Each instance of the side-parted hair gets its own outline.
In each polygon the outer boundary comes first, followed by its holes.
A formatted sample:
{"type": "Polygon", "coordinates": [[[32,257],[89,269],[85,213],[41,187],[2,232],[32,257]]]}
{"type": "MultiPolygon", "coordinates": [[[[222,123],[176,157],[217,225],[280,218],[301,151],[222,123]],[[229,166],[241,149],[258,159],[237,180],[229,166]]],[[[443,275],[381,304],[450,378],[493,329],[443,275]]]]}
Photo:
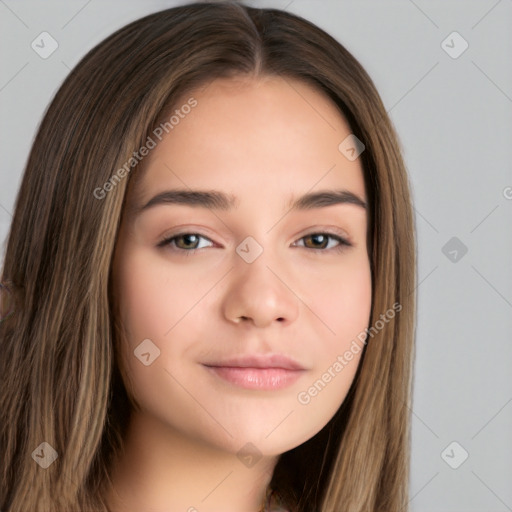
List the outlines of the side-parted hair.
{"type": "Polygon", "coordinates": [[[9,233],[2,273],[4,304],[10,299],[14,311],[0,322],[0,509],[5,512],[106,512],[105,488],[112,460],[121,448],[132,408],[118,368],[116,306],[112,290],[112,261],[129,183],[139,170],[132,157],[187,93],[218,78],[274,76],[303,81],[332,99],[366,149],[360,155],[369,207],[367,240],[372,279],[372,305],[369,328],[396,303],[401,309],[380,331],[368,338],[355,379],[343,404],[325,427],[309,441],[281,455],[270,485],[284,497],[293,512],[406,512],[408,500],[410,437],[410,412],[415,314],[415,241],[410,190],[398,139],[372,80],[357,61],[339,42],[304,18],[280,10],[251,8],[232,1],[216,3],[201,2],[163,10],[135,21],[116,31],[86,54],[57,91],[40,124],[24,172],[9,233]],[[34,451],[45,441],[59,456],[46,470],[35,462],[34,451]],[[124,167],[123,179],[111,180],[124,167]]]}

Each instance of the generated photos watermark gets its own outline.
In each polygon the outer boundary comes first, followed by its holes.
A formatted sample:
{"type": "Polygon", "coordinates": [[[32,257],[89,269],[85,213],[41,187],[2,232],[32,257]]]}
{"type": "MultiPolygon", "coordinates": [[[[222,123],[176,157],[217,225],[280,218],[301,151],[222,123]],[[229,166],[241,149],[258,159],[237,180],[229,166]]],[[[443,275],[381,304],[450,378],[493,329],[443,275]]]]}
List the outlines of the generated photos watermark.
{"type": "Polygon", "coordinates": [[[153,130],[152,134],[147,137],[145,144],[140,147],[138,151],[134,151],[132,156],[112,175],[110,179],[101,186],[94,189],[93,194],[96,199],[101,200],[105,198],[108,192],[112,191],[124,177],[126,177],[133,168],[156,147],[158,142],[162,140],[165,134],[169,134],[191,111],[198,103],[196,99],[192,97],[178,109],[175,109],[169,120],[162,123],[153,130]]]}
{"type": "Polygon", "coordinates": [[[335,362],[327,368],[320,378],[315,381],[308,389],[298,393],[297,398],[300,404],[305,405],[309,404],[313,398],[317,396],[353,359],[363,348],[367,344],[368,336],[372,338],[380,332],[389,321],[395,317],[397,313],[402,310],[402,305],[396,301],[386,312],[380,315],[380,319],[376,321],[374,325],[360,332],[352,342],[349,349],[344,352],[343,355],[338,355],[335,362]]]}

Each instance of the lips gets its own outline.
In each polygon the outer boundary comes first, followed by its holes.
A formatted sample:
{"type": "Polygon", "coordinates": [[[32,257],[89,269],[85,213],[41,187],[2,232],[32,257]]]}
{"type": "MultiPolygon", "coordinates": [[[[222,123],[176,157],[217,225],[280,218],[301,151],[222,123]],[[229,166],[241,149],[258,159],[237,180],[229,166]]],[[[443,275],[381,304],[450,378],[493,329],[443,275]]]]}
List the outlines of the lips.
{"type": "Polygon", "coordinates": [[[304,367],[294,360],[287,356],[279,354],[268,354],[266,355],[249,355],[223,359],[221,361],[206,363],[202,363],[212,375],[238,387],[255,390],[264,390],[268,391],[281,389],[289,386],[302,376],[306,371],[304,367]]]}
{"type": "Polygon", "coordinates": [[[212,367],[250,368],[257,368],[261,369],[278,368],[286,370],[302,370],[306,369],[293,359],[287,356],[280,354],[253,354],[228,358],[213,362],[203,363],[205,366],[212,367]]]}

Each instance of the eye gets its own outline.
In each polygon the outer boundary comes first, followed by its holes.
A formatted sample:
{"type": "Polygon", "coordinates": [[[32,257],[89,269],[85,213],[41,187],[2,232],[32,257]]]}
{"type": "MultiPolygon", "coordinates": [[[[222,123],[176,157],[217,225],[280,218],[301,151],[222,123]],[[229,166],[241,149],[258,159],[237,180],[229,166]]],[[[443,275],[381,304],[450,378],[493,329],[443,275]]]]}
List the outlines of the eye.
{"type": "Polygon", "coordinates": [[[202,236],[197,233],[181,233],[165,239],[161,241],[158,245],[158,247],[170,246],[177,249],[187,253],[193,252],[198,249],[205,248],[198,245],[198,241],[201,239],[206,240],[210,240],[207,238],[202,236]]]}
{"type": "Polygon", "coordinates": [[[322,232],[317,233],[311,233],[298,240],[302,241],[306,241],[303,246],[310,249],[317,250],[325,252],[330,250],[341,251],[348,247],[353,245],[344,238],[336,234],[332,233],[322,232]],[[335,242],[334,248],[332,245],[329,248],[329,239],[335,242]],[[311,244],[306,242],[311,240],[311,244]]]}

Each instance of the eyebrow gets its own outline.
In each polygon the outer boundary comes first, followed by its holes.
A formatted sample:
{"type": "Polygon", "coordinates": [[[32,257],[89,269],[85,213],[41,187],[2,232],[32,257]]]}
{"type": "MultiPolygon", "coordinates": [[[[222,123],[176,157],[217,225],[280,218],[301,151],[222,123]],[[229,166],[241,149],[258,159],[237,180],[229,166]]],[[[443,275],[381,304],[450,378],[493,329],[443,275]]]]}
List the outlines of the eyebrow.
{"type": "MultiPolygon", "coordinates": [[[[135,208],[134,215],[138,216],[149,209],[159,205],[184,205],[192,207],[198,207],[226,211],[239,207],[239,200],[233,195],[218,191],[212,190],[204,190],[174,189],[161,192],[156,195],[145,204],[143,206],[135,208]]],[[[347,190],[326,190],[312,193],[308,193],[290,201],[287,207],[291,210],[307,210],[341,204],[349,204],[358,206],[364,209],[368,208],[366,202],[357,195],[347,190]]]]}

